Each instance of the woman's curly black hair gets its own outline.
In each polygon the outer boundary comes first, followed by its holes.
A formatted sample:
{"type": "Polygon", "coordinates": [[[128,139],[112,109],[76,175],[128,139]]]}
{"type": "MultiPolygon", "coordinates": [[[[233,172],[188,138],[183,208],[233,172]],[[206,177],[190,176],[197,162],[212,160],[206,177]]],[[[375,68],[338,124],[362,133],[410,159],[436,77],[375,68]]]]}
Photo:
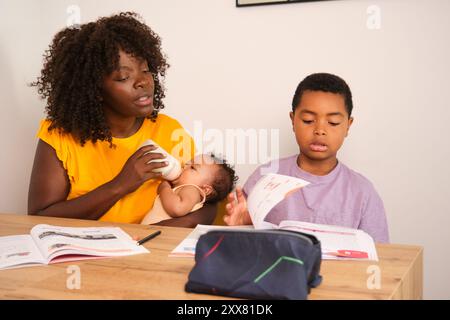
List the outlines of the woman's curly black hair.
{"type": "Polygon", "coordinates": [[[94,144],[97,140],[108,141],[112,147],[112,135],[109,127],[106,122],[102,106],[102,85],[104,77],[110,74],[119,67],[119,48],[129,54],[146,60],[150,70],[154,76],[154,111],[149,117],[153,122],[164,105],[162,100],[165,96],[162,81],[169,66],[161,50],[161,40],[142,20],[135,12],[124,12],[110,17],[103,17],[94,22],[83,24],[77,27],[67,27],[56,34],[49,48],[44,55],[44,65],[39,78],[31,85],[37,87],[39,95],[46,100],[46,108],[47,117],[51,122],[49,130],[57,129],[64,132],[73,134],[83,146],[90,139],[94,144]]]}

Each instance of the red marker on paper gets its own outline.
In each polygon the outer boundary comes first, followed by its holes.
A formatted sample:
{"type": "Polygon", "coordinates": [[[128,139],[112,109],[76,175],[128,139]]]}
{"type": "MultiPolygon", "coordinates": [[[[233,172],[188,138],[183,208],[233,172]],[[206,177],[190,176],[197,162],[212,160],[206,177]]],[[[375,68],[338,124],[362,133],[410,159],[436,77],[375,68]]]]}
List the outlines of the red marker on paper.
{"type": "Polygon", "coordinates": [[[367,252],[352,250],[339,250],[336,252],[329,252],[325,254],[330,255],[331,255],[339,257],[352,258],[362,258],[360,259],[368,258],[368,254],[367,252]]]}

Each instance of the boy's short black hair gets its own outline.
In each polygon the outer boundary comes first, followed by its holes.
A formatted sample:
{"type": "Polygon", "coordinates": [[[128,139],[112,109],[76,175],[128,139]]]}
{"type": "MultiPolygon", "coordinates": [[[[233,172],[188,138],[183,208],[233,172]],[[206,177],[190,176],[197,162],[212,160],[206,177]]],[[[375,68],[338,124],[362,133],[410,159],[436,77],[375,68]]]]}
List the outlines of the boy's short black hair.
{"type": "Polygon", "coordinates": [[[350,118],[352,112],[353,106],[351,90],[345,81],[341,78],[335,75],[327,73],[315,73],[308,76],[303,80],[299,84],[295,92],[292,103],[292,111],[294,112],[300,103],[302,95],[306,91],[318,91],[329,92],[333,93],[340,94],[344,97],[345,102],[345,106],[350,118]]]}
{"type": "Polygon", "coordinates": [[[206,203],[215,203],[225,199],[228,194],[232,191],[236,183],[239,178],[236,174],[234,169],[225,159],[217,157],[217,156],[211,153],[209,155],[214,162],[218,167],[218,173],[213,177],[212,184],[213,191],[206,199],[206,203]]]}

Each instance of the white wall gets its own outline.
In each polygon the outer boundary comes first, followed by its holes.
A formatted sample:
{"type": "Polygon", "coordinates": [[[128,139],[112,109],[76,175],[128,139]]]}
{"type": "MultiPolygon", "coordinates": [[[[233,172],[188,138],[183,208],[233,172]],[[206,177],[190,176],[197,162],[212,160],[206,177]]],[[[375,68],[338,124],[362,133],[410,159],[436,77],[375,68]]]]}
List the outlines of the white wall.
{"type": "MultiPolygon", "coordinates": [[[[449,187],[450,183],[449,110],[450,0],[337,1],[241,8],[236,8],[233,0],[69,1],[24,1],[0,0],[0,107],[2,112],[0,170],[0,212],[25,213],[29,178],[36,143],[35,134],[45,104],[38,99],[35,89],[25,86],[39,75],[43,52],[56,32],[65,26],[68,16],[65,9],[72,4],[80,5],[82,23],[123,10],[132,10],[141,13],[146,21],[163,38],[163,46],[171,65],[167,78],[166,112],[178,119],[193,133],[195,120],[201,121],[204,130],[217,128],[224,133],[226,129],[279,129],[280,157],[298,152],[288,117],[292,95],[298,82],[309,73],[323,71],[335,73],[347,80],[353,91],[355,122],[340,155],[341,160],[373,181],[386,205],[392,242],[425,246],[425,298],[450,298],[450,285],[446,272],[450,263],[449,236],[450,216],[449,187]],[[381,11],[381,29],[373,30],[367,28],[367,7],[375,4],[381,11]]],[[[256,165],[247,163],[237,168],[243,183],[256,165]]]]}

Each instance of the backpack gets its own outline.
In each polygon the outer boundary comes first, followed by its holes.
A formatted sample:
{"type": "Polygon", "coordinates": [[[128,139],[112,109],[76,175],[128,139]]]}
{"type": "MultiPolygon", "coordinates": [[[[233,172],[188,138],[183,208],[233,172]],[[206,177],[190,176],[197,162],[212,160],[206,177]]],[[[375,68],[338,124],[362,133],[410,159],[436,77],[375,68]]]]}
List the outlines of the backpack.
{"type": "Polygon", "coordinates": [[[185,288],[186,292],[202,293],[252,299],[288,299],[303,300],[307,298],[311,288],[317,287],[323,281],[320,275],[321,255],[321,246],[317,238],[311,235],[299,232],[286,230],[272,229],[268,230],[218,230],[210,231],[200,237],[196,245],[195,264],[189,275],[185,288]]]}

